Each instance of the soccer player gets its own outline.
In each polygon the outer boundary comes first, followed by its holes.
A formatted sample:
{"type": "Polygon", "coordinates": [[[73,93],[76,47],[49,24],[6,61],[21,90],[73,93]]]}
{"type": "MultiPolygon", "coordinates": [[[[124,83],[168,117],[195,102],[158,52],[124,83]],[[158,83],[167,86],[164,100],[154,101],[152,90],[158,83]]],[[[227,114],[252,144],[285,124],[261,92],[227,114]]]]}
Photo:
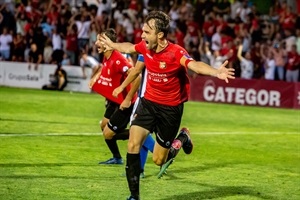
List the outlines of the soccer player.
{"type": "Polygon", "coordinates": [[[129,122],[134,103],[137,97],[136,93],[140,83],[140,79],[135,80],[133,84],[129,85],[121,95],[117,98],[112,96],[112,91],[126,78],[128,71],[132,66],[120,52],[108,48],[100,42],[99,38],[103,34],[107,35],[112,41],[116,41],[116,32],[112,29],[108,29],[97,36],[98,39],[95,44],[98,49],[98,53],[103,53],[104,58],[103,59],[101,71],[90,80],[90,88],[106,98],[107,103],[105,113],[100,125],[107,145],[112,153],[113,157],[103,162],[99,162],[99,164],[124,164],[117,144],[117,140],[127,140],[129,137],[129,130],[126,128],[129,122]]]}
{"type": "MultiPolygon", "coordinates": [[[[184,142],[186,143],[186,148],[184,148],[184,152],[187,154],[191,153],[193,147],[190,139],[189,137],[189,133],[188,129],[184,128],[182,128],[178,136],[172,143],[172,145],[168,154],[168,157],[166,163],[162,166],[157,178],[161,178],[166,171],[169,166],[173,162],[181,147],[184,142]],[[185,134],[188,134],[188,137],[185,137],[185,134]]],[[[137,107],[139,101],[144,95],[146,88],[147,78],[147,71],[145,67],[144,69],[144,59],[143,55],[139,54],[138,57],[135,67],[140,68],[138,67],[143,67],[142,74],[142,78],[139,90],[138,95],[139,98],[136,100],[131,118],[131,122],[133,120],[135,111],[137,107]]],[[[145,177],[144,172],[144,166],[147,158],[148,152],[148,151],[153,152],[154,145],[154,141],[151,135],[149,133],[140,150],[141,170],[141,176],[139,176],[143,178],[145,177]]]]}
{"type": "MultiPolygon", "coordinates": [[[[140,167],[140,157],[139,153],[142,144],[149,132],[155,132],[156,136],[156,141],[153,154],[153,160],[156,165],[162,166],[166,161],[170,147],[177,134],[180,125],[183,112],[184,102],[188,101],[189,89],[189,81],[187,71],[188,68],[198,74],[208,75],[217,77],[228,82],[228,79],[234,79],[234,69],[226,68],[228,61],[226,61],[217,69],[214,68],[202,62],[193,60],[189,55],[185,49],[175,44],[170,43],[167,39],[170,25],[170,19],[168,15],[160,11],[151,11],[148,15],[143,26],[142,40],[139,44],[125,43],[116,43],[112,41],[104,34],[101,38],[101,42],[110,47],[124,53],[132,53],[137,52],[144,55],[145,62],[145,66],[148,72],[146,89],[144,97],[140,101],[130,128],[130,132],[128,144],[126,171],[127,180],[131,196],[127,199],[132,200],[140,199],[139,181],[140,167]]],[[[135,80],[139,75],[143,68],[134,68],[122,84],[112,92],[114,96],[119,96],[129,83],[135,80]]],[[[187,147],[192,143],[183,143],[183,149],[187,145],[185,150],[191,150],[187,147]]],[[[187,134],[185,134],[187,142],[189,139],[187,134]]]]}

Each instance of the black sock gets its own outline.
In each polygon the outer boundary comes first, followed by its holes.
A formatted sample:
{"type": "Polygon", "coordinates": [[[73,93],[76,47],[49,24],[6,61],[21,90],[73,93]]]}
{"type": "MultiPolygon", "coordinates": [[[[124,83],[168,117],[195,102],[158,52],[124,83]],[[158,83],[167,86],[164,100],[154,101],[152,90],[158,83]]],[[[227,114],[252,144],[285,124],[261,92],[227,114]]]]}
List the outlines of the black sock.
{"type": "Polygon", "coordinates": [[[105,141],[110,150],[113,155],[114,158],[121,158],[121,157],[118,146],[116,140],[117,139],[112,138],[114,139],[107,140],[109,139],[105,139],[105,141]]]}
{"type": "Polygon", "coordinates": [[[188,136],[187,138],[186,134],[179,134],[175,140],[177,139],[181,141],[182,143],[183,146],[188,140],[188,136]]]}
{"type": "Polygon", "coordinates": [[[129,188],[130,192],[131,192],[131,196],[137,199],[139,199],[139,182],[141,170],[140,158],[140,154],[133,154],[127,153],[127,162],[125,170],[126,170],[126,175],[129,188]]]}
{"type": "Polygon", "coordinates": [[[129,129],[125,129],[123,132],[117,133],[118,134],[114,135],[113,139],[114,138],[117,140],[128,140],[129,138],[129,129]]]}

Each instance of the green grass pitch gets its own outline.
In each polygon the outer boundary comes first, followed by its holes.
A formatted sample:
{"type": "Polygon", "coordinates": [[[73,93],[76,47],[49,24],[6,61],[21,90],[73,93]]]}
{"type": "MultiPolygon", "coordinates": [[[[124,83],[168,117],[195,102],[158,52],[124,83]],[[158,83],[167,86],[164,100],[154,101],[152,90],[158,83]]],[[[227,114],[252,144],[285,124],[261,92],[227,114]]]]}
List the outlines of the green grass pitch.
{"type": "MultiPolygon", "coordinates": [[[[168,170],[168,174],[158,180],[156,176],[160,168],[154,165],[150,153],[146,166],[146,178],[141,180],[141,200],[195,200],[199,199],[232,200],[253,200],[257,199],[294,200],[300,200],[300,110],[266,108],[193,102],[186,102],[182,125],[190,128],[195,149],[191,155],[185,155],[182,150],[168,170]]],[[[99,120],[103,117],[104,107],[104,99],[96,94],[74,93],[0,87],[0,199],[7,200],[61,200],[85,199],[96,200],[125,200],[129,194],[126,179],[124,175],[124,166],[101,166],[97,163],[111,157],[99,128],[99,120]]],[[[119,146],[124,159],[126,154],[126,141],[120,141],[119,146]]]]}

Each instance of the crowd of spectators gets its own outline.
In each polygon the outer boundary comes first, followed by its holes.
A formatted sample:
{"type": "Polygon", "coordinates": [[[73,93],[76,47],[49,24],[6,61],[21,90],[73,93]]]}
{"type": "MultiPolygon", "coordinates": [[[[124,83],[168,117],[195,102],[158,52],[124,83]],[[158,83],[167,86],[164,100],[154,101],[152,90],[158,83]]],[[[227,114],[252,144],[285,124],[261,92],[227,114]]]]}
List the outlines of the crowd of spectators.
{"type": "Polygon", "coordinates": [[[150,10],[162,10],[169,14],[171,19],[171,28],[168,40],[182,46],[197,60],[201,60],[217,68],[225,59],[229,60],[229,67],[236,68],[236,76],[247,79],[258,79],[281,80],[292,82],[299,81],[300,56],[300,15],[286,1],[274,0],[268,13],[259,13],[255,4],[248,0],[175,0],[171,1],[157,0],[97,0],[95,5],[82,1],[80,6],[72,5],[68,1],[60,0],[22,0],[16,1],[6,0],[0,7],[0,54],[2,60],[34,63],[32,70],[37,69],[40,63],[50,63],[57,62],[53,55],[60,53],[59,60],[63,65],[80,65],[81,52],[93,57],[99,61],[101,59],[94,44],[98,33],[107,28],[114,28],[118,35],[118,42],[128,41],[135,43],[141,41],[143,19],[150,10]]]}

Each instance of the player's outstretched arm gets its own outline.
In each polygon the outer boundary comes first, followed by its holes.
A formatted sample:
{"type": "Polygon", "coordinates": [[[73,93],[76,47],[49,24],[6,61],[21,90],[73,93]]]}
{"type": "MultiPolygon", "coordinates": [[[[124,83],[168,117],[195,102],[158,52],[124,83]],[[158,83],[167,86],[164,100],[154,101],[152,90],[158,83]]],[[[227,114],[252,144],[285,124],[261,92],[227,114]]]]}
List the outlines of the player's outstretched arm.
{"type": "MultiPolygon", "coordinates": [[[[230,82],[227,80],[229,79],[233,79],[235,78],[234,73],[234,69],[232,68],[226,68],[226,66],[228,63],[227,59],[218,69],[216,69],[207,64],[203,62],[197,61],[193,61],[189,62],[187,67],[191,70],[198,74],[200,74],[214,76],[222,80],[225,80],[226,83],[230,82]]],[[[182,57],[180,61],[184,67],[187,60],[187,58],[186,57],[182,57]]]]}
{"type": "Polygon", "coordinates": [[[115,89],[114,88],[113,95],[115,97],[116,97],[131,83],[140,75],[144,67],[145,67],[143,62],[139,61],[138,60],[134,68],[131,69],[128,75],[125,80],[124,80],[120,86],[115,89]]]}
{"type": "Polygon", "coordinates": [[[133,53],[137,52],[135,50],[134,44],[128,42],[120,43],[115,43],[110,40],[110,38],[109,38],[104,34],[102,34],[100,39],[103,44],[107,46],[109,48],[115,49],[120,52],[125,53],[133,53]]]}

